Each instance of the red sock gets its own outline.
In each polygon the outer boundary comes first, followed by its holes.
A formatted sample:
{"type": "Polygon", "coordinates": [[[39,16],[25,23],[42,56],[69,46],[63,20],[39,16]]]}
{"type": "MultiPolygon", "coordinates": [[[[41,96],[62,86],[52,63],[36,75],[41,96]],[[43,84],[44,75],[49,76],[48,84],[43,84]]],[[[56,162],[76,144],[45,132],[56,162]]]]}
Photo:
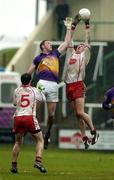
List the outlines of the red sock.
{"type": "Polygon", "coordinates": [[[88,137],[87,136],[83,136],[82,140],[85,141],[89,140],[88,139],[88,137]]]}

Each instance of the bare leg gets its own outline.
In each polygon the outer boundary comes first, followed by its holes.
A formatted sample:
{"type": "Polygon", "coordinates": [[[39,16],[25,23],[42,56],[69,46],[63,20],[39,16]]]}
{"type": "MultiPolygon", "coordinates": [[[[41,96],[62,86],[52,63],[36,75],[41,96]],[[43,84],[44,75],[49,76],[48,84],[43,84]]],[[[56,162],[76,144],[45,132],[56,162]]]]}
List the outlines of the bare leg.
{"type": "MultiPolygon", "coordinates": [[[[85,133],[86,129],[86,125],[85,122],[82,118],[78,118],[79,128],[81,132],[82,138],[85,136],[86,136],[86,131],[85,133]]],[[[70,103],[72,104],[71,105],[75,112],[76,112],[75,105],[74,101],[70,103]]]]}
{"type": "Polygon", "coordinates": [[[74,101],[71,103],[72,107],[76,113],[76,115],[78,119],[79,124],[79,128],[81,132],[82,139],[86,150],[87,149],[89,148],[88,140],[88,137],[86,135],[86,123],[85,122],[81,117],[77,116],[77,109],[75,107],[75,102],[74,101]]]}
{"type": "Polygon", "coordinates": [[[41,157],[42,158],[43,147],[44,143],[42,132],[38,132],[40,133],[33,134],[31,135],[35,138],[36,142],[36,157],[41,157]]]}
{"type": "Polygon", "coordinates": [[[40,132],[38,133],[33,134],[31,135],[35,138],[36,142],[36,153],[34,167],[38,169],[39,170],[41,171],[39,172],[45,173],[46,171],[47,170],[43,167],[42,162],[42,155],[44,142],[42,132],[40,132]]]}
{"type": "Polygon", "coordinates": [[[20,147],[23,142],[23,134],[19,134],[19,133],[15,135],[16,140],[14,146],[13,145],[12,156],[12,165],[11,172],[13,173],[17,173],[17,162],[20,150],[20,147]]]}
{"type": "Polygon", "coordinates": [[[12,158],[12,162],[17,162],[18,156],[19,156],[20,148],[20,147],[23,142],[23,134],[16,134],[16,139],[13,149],[12,158]]]}
{"type": "Polygon", "coordinates": [[[48,105],[48,115],[47,126],[44,140],[44,149],[47,149],[48,147],[48,140],[50,136],[51,131],[54,120],[55,113],[56,107],[56,102],[48,102],[47,107],[48,105]]]}
{"type": "Polygon", "coordinates": [[[86,125],[83,119],[79,119],[79,127],[81,132],[82,138],[85,136],[86,136],[86,125]]]}
{"type": "Polygon", "coordinates": [[[55,112],[56,108],[56,102],[48,102],[47,107],[48,105],[48,115],[47,128],[47,132],[51,133],[50,132],[54,121],[55,112]]]}
{"type": "Polygon", "coordinates": [[[75,100],[75,105],[74,106],[77,117],[82,118],[88,126],[92,132],[94,129],[94,127],[92,121],[90,117],[87,113],[84,112],[84,98],[79,98],[75,100]]]}
{"type": "Polygon", "coordinates": [[[75,100],[75,102],[74,106],[76,114],[78,118],[82,118],[88,126],[89,127],[91,131],[91,135],[93,135],[92,142],[91,143],[92,145],[96,143],[98,139],[99,135],[100,134],[96,133],[96,131],[93,125],[93,124],[92,120],[88,114],[84,112],[84,98],[79,98],[75,100]]]}

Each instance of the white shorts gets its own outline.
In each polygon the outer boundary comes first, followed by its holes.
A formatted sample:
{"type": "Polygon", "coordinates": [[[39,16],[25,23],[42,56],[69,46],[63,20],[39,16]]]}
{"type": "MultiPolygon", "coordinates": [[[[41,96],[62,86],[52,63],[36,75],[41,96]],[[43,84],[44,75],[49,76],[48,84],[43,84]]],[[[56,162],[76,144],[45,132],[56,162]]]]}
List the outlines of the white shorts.
{"type": "Polygon", "coordinates": [[[58,84],[56,82],[44,80],[40,80],[39,79],[38,84],[42,84],[43,85],[45,89],[42,91],[45,95],[46,97],[46,101],[49,102],[58,102],[58,84]]]}

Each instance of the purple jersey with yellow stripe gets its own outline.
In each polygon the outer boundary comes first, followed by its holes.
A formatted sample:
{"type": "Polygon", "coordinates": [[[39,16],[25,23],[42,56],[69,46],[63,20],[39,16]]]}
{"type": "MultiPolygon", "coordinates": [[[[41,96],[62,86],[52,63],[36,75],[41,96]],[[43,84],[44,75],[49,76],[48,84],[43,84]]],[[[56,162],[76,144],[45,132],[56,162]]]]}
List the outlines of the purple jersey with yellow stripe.
{"type": "Polygon", "coordinates": [[[33,63],[34,63],[36,67],[36,71],[37,73],[38,79],[41,79],[51,81],[58,82],[59,80],[58,74],[59,72],[59,60],[60,54],[58,50],[56,49],[52,51],[51,51],[47,54],[42,53],[36,57],[35,58],[33,61],[33,63]]]}

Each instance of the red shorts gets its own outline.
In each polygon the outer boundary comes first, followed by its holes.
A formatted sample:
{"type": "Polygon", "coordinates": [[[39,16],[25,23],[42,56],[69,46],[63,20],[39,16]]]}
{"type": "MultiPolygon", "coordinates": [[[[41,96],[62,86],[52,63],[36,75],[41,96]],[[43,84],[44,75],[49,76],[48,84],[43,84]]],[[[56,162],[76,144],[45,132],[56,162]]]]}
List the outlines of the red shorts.
{"type": "Polygon", "coordinates": [[[83,81],[78,81],[78,82],[67,84],[66,85],[66,92],[68,100],[71,102],[78,98],[86,96],[85,95],[86,88],[85,85],[83,81]]]}
{"type": "Polygon", "coordinates": [[[28,132],[33,133],[41,132],[39,131],[41,130],[38,122],[36,118],[32,116],[16,116],[14,119],[14,125],[13,132],[16,133],[24,133],[24,134],[28,132]]]}

